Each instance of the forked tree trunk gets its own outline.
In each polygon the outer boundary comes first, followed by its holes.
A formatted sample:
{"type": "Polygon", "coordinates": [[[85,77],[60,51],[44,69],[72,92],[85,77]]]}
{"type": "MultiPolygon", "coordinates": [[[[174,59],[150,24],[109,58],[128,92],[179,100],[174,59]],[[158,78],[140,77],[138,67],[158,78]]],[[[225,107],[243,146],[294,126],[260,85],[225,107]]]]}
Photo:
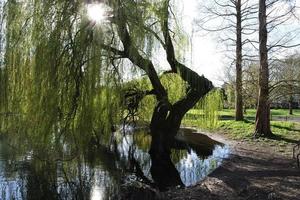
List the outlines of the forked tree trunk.
{"type": "Polygon", "coordinates": [[[236,74],[236,79],[235,98],[235,117],[236,121],[240,121],[244,119],[243,112],[243,105],[242,86],[242,25],[242,21],[241,16],[242,18],[241,9],[241,0],[237,0],[236,3],[236,21],[237,19],[236,26],[236,74]]]}
{"type": "Polygon", "coordinates": [[[181,124],[171,124],[167,119],[168,112],[168,108],[164,105],[157,105],[154,111],[150,127],[152,138],[151,142],[151,146],[149,152],[151,159],[151,166],[150,170],[153,180],[160,190],[165,190],[169,187],[182,186],[184,185],[180,177],[179,173],[172,162],[170,155],[171,155],[171,145],[174,139],[174,135],[179,131],[174,127],[179,127],[181,124]]]}
{"type": "Polygon", "coordinates": [[[179,185],[183,185],[177,170],[176,169],[170,158],[171,150],[171,145],[180,127],[181,122],[185,114],[198,102],[200,98],[207,94],[213,87],[212,82],[202,76],[200,76],[195,72],[187,67],[183,64],[177,61],[174,48],[171,37],[169,33],[169,10],[168,12],[169,0],[164,3],[165,8],[164,19],[161,25],[165,41],[164,47],[167,55],[167,59],[173,73],[178,73],[183,80],[189,85],[189,89],[185,97],[172,105],[168,105],[163,101],[160,100],[154,111],[151,123],[152,140],[150,150],[149,152],[152,160],[151,173],[153,178],[160,188],[161,188],[179,185]]]}
{"type": "Polygon", "coordinates": [[[153,179],[161,191],[171,187],[178,186],[183,186],[180,176],[177,170],[171,160],[171,147],[173,143],[175,138],[174,138],[180,128],[181,122],[186,112],[192,108],[199,100],[203,96],[212,89],[212,85],[210,81],[209,81],[203,77],[197,76],[207,84],[202,85],[202,90],[190,89],[185,98],[182,99],[170,106],[162,102],[157,105],[154,110],[150,126],[152,137],[151,145],[149,153],[150,154],[152,163],[150,171],[153,179]]]}
{"type": "Polygon", "coordinates": [[[171,145],[179,129],[182,120],[184,116],[199,100],[202,97],[210,91],[213,87],[212,83],[203,76],[199,76],[196,72],[188,68],[183,64],[177,61],[174,48],[171,37],[169,33],[169,24],[168,20],[169,16],[168,6],[170,5],[168,0],[164,3],[165,9],[165,17],[161,24],[165,43],[163,46],[166,52],[168,61],[173,73],[178,73],[182,79],[189,85],[189,89],[185,97],[172,105],[170,104],[166,90],[162,84],[151,60],[147,59],[140,55],[139,51],[135,46],[133,42],[125,20],[126,16],[122,10],[118,10],[117,18],[114,19],[117,26],[119,36],[123,44],[124,51],[122,51],[109,46],[109,47],[104,46],[105,48],[118,54],[124,58],[128,58],[131,62],[146,72],[153,88],[152,94],[156,95],[157,104],[154,110],[150,126],[152,137],[151,146],[149,151],[152,163],[151,168],[152,177],[160,189],[163,190],[169,187],[180,185],[183,185],[178,172],[171,160],[171,145]]]}
{"type": "Polygon", "coordinates": [[[268,36],[266,18],[266,4],[265,0],[259,0],[259,53],[260,59],[259,82],[259,92],[258,105],[256,115],[256,120],[254,137],[258,137],[262,136],[269,137],[273,136],[270,126],[270,113],[269,90],[269,78],[268,57],[267,40],[268,36]]]}

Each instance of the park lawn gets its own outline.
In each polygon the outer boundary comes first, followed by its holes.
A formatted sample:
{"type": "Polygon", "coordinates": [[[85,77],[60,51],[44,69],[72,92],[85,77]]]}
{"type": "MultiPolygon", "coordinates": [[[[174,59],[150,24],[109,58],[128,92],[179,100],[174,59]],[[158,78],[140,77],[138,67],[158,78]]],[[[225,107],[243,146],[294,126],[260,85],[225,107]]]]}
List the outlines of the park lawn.
{"type": "MultiPolygon", "coordinates": [[[[213,129],[219,131],[217,132],[222,132],[229,135],[231,138],[236,139],[243,139],[250,138],[252,139],[254,131],[255,126],[254,121],[248,120],[243,121],[225,120],[221,120],[217,126],[217,127],[213,129]]],[[[277,136],[283,137],[291,139],[296,139],[300,140],[300,123],[295,122],[277,121],[271,121],[271,129],[273,133],[277,136]]]]}
{"type": "Polygon", "coordinates": [[[289,114],[289,110],[287,109],[271,109],[271,115],[274,116],[300,116],[300,109],[293,109],[293,115],[291,115],[289,114]]]}
{"type": "MultiPolygon", "coordinates": [[[[194,119],[184,119],[183,121],[183,125],[185,126],[189,126],[211,132],[216,132],[228,135],[230,138],[235,139],[252,139],[253,137],[254,129],[255,127],[254,120],[235,121],[236,120],[220,120],[218,121],[216,126],[214,127],[208,127],[204,128],[199,125],[198,121],[195,117],[194,119]]],[[[273,133],[277,136],[284,137],[291,139],[300,140],[300,123],[298,122],[282,121],[271,121],[271,129],[273,133]]]]}
{"type": "MultiPolygon", "coordinates": [[[[298,141],[300,141],[300,122],[284,121],[271,121],[271,129],[276,137],[271,139],[266,138],[262,138],[254,139],[253,136],[255,125],[255,119],[256,109],[248,109],[245,116],[246,120],[242,121],[237,121],[233,120],[234,116],[234,109],[224,109],[218,112],[219,116],[226,116],[232,119],[224,120],[219,120],[214,127],[209,127],[203,128],[203,125],[201,125],[201,115],[203,115],[203,111],[198,109],[191,109],[187,114],[183,121],[183,126],[190,126],[205,131],[222,134],[226,135],[228,138],[236,140],[249,142],[254,143],[266,144],[270,146],[275,146],[278,151],[286,153],[289,145],[292,145],[298,141]]],[[[291,117],[288,113],[288,109],[271,109],[272,117],[291,117]]],[[[293,117],[300,117],[300,109],[295,109],[293,117]]]]}
{"type": "MultiPolygon", "coordinates": [[[[287,109],[271,109],[271,115],[274,116],[281,117],[290,116],[289,113],[289,110],[287,109]]],[[[219,115],[224,116],[230,116],[234,117],[235,114],[235,110],[233,109],[224,109],[221,111],[219,111],[219,115]]],[[[255,117],[256,113],[256,109],[247,109],[246,112],[245,116],[248,117],[255,117]]],[[[294,109],[293,111],[293,115],[290,115],[293,116],[300,116],[300,109],[294,109]]]]}
{"type": "Polygon", "coordinates": [[[222,120],[214,131],[220,134],[224,134],[231,139],[242,141],[250,143],[257,145],[266,145],[275,149],[276,152],[283,154],[290,157],[291,151],[291,147],[295,145],[300,139],[300,122],[293,122],[271,121],[271,129],[275,136],[274,138],[267,138],[261,137],[257,139],[253,138],[254,128],[254,121],[246,121],[222,120]]]}
{"type": "Polygon", "coordinates": [[[269,146],[274,146],[277,151],[284,154],[290,154],[288,150],[290,147],[289,145],[293,144],[300,140],[300,122],[280,121],[271,121],[271,131],[275,134],[276,138],[259,138],[257,139],[253,138],[254,128],[255,128],[255,124],[254,120],[234,121],[236,120],[219,120],[215,127],[208,128],[204,128],[199,125],[198,120],[195,118],[184,119],[183,124],[185,126],[191,126],[204,131],[226,135],[230,139],[241,141],[245,141],[250,143],[261,144],[265,144],[269,146]]]}
{"type": "MultiPolygon", "coordinates": [[[[293,115],[289,115],[289,110],[287,109],[271,109],[271,115],[274,116],[280,117],[291,116],[300,117],[300,109],[294,109],[293,111],[293,115]]],[[[220,111],[218,111],[218,114],[221,116],[229,116],[234,117],[235,115],[235,110],[233,109],[224,109],[220,111]]],[[[255,117],[256,113],[256,109],[247,109],[245,116],[246,117],[255,117]]],[[[203,114],[203,111],[199,109],[192,109],[187,113],[195,115],[199,115],[203,114]]]]}

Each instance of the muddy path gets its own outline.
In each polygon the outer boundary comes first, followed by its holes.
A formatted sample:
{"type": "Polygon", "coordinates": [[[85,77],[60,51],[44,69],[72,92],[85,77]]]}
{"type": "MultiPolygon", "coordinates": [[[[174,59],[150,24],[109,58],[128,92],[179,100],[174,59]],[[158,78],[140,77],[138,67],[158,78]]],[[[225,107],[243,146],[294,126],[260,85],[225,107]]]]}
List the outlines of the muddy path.
{"type": "Polygon", "coordinates": [[[229,140],[222,135],[214,134],[207,134],[212,138],[228,144],[231,146],[232,150],[230,157],[225,160],[222,165],[210,174],[201,182],[194,186],[183,189],[175,189],[168,192],[165,196],[166,199],[172,199],[177,200],[186,199],[225,200],[223,199],[232,200],[246,199],[257,200],[280,200],[278,199],[287,200],[300,200],[300,170],[297,166],[296,162],[292,157],[292,148],[294,144],[289,144],[284,154],[279,153],[276,146],[271,146],[259,143],[250,143],[246,142],[229,140]]]}

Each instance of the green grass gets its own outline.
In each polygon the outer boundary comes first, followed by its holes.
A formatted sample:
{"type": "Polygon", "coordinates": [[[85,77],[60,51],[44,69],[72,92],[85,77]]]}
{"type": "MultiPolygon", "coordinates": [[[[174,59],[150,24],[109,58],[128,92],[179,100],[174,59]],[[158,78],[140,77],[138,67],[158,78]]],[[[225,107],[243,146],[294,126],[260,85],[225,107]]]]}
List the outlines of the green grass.
{"type": "Polygon", "coordinates": [[[219,125],[214,131],[221,134],[226,134],[228,138],[253,144],[258,148],[258,147],[263,145],[263,148],[271,148],[271,151],[287,156],[291,157],[292,146],[300,140],[300,123],[292,122],[285,122],[271,121],[271,129],[275,137],[273,138],[267,138],[261,137],[257,139],[253,139],[254,125],[255,127],[254,121],[239,121],[239,122],[232,120],[220,121],[219,125]]]}
{"type": "Polygon", "coordinates": [[[275,135],[277,139],[276,140],[272,139],[263,138],[255,139],[253,137],[254,130],[255,128],[255,124],[254,120],[235,121],[233,120],[220,120],[217,126],[212,128],[206,128],[200,127],[198,122],[197,115],[191,115],[194,117],[188,117],[183,120],[183,125],[187,126],[191,126],[200,129],[211,132],[214,132],[227,135],[229,138],[237,140],[243,140],[251,142],[259,142],[268,143],[274,146],[285,147],[289,143],[294,143],[300,140],[300,123],[296,122],[282,121],[271,121],[271,130],[275,135]]]}
{"type": "MultiPolygon", "coordinates": [[[[271,116],[274,117],[280,117],[291,116],[300,117],[300,109],[294,109],[293,111],[293,115],[289,115],[289,110],[287,109],[271,109],[271,116]]],[[[235,110],[233,109],[224,109],[221,111],[219,111],[219,115],[222,116],[229,116],[234,117],[235,115],[235,110]]],[[[247,109],[245,116],[246,117],[255,117],[256,113],[256,109],[247,109]]],[[[203,114],[202,110],[197,109],[193,109],[188,112],[190,114],[196,115],[200,115],[203,114]]]]}
{"type": "MultiPolygon", "coordinates": [[[[215,130],[219,131],[217,132],[222,132],[229,135],[231,138],[235,139],[252,138],[255,126],[254,121],[247,121],[249,120],[241,121],[227,120],[223,120],[221,121],[220,121],[218,126],[215,130]]],[[[271,129],[273,133],[277,136],[282,137],[289,139],[293,139],[300,140],[300,124],[295,122],[287,122],[271,121],[271,129]]]]}
{"type": "MultiPolygon", "coordinates": [[[[275,152],[279,153],[283,155],[290,156],[291,154],[291,146],[295,144],[298,141],[300,141],[300,122],[282,121],[271,121],[271,129],[275,136],[275,138],[266,138],[262,137],[257,139],[253,139],[253,135],[255,127],[255,120],[254,122],[255,111],[254,109],[248,110],[246,117],[253,117],[243,121],[227,120],[220,120],[216,127],[210,128],[204,128],[199,125],[199,118],[203,111],[194,109],[190,111],[183,121],[183,125],[187,126],[191,126],[200,129],[214,133],[224,134],[228,138],[253,144],[258,148],[259,146],[263,146],[263,148],[271,148],[275,152]]],[[[273,117],[282,117],[288,115],[288,110],[284,109],[273,109],[272,112],[273,117]]],[[[218,114],[229,116],[234,116],[234,110],[227,109],[222,111],[218,114]]],[[[300,116],[300,109],[294,110],[295,116],[300,116]]]]}
{"type": "Polygon", "coordinates": [[[246,121],[241,121],[227,120],[223,120],[219,122],[219,126],[217,128],[216,126],[216,131],[219,132],[229,135],[232,138],[236,139],[240,139],[250,137],[252,136],[254,129],[254,125],[252,122],[246,121]]]}
{"type": "MultiPolygon", "coordinates": [[[[271,109],[271,115],[274,116],[290,116],[289,113],[289,110],[287,109],[271,109]]],[[[294,109],[293,111],[293,115],[290,115],[293,116],[300,116],[300,109],[294,109]]]]}

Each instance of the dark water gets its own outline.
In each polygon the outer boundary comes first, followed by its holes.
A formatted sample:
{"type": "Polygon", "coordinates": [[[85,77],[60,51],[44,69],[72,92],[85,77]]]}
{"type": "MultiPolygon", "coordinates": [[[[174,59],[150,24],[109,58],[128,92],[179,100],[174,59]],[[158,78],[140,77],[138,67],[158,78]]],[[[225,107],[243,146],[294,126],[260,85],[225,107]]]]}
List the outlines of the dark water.
{"type": "MultiPolygon", "coordinates": [[[[125,134],[121,133],[117,133],[111,138],[109,147],[95,147],[92,143],[86,147],[86,151],[73,153],[71,152],[66,153],[59,157],[41,156],[33,150],[28,148],[20,153],[17,143],[13,145],[5,139],[0,139],[0,199],[6,200],[15,199],[89,199],[93,200],[110,199],[118,199],[120,192],[120,188],[130,185],[138,185],[142,182],[152,182],[152,178],[150,173],[151,161],[148,152],[151,140],[151,138],[146,130],[132,131],[129,126],[125,134]]],[[[187,186],[193,185],[204,178],[209,173],[221,164],[223,158],[226,158],[229,154],[229,148],[225,145],[212,140],[204,135],[194,133],[189,129],[182,129],[179,134],[172,150],[171,158],[177,170],[178,170],[183,183],[187,186]]],[[[66,143],[64,151],[68,152],[68,146],[66,143]]],[[[47,151],[55,151],[55,149],[47,149],[47,151]]]]}

